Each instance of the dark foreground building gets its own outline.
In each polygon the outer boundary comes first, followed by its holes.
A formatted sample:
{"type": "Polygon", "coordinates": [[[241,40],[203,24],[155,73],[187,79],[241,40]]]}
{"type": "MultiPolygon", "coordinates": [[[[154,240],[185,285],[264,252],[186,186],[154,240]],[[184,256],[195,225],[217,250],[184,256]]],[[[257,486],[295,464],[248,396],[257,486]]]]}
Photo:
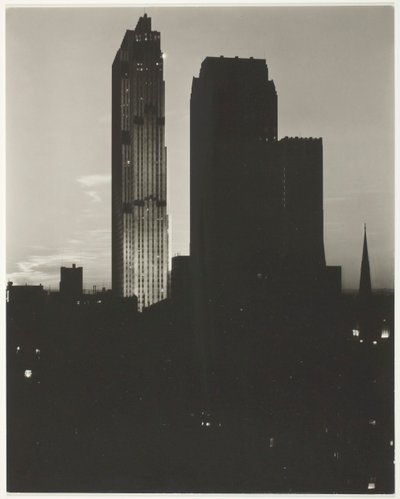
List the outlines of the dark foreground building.
{"type": "Polygon", "coordinates": [[[172,258],[171,279],[171,298],[176,298],[189,297],[191,290],[191,286],[190,282],[191,276],[191,261],[189,256],[183,255],[177,255],[172,258]]]}
{"type": "Polygon", "coordinates": [[[83,290],[83,267],[76,267],[76,264],[73,264],[71,268],[65,267],[61,267],[60,272],[60,294],[61,298],[66,299],[70,299],[74,300],[78,299],[82,296],[83,290]]]}
{"type": "Polygon", "coordinates": [[[135,29],[127,31],[114,60],[112,71],[112,287],[115,294],[122,297],[138,296],[139,310],[167,297],[168,255],[167,178],[165,136],[165,86],[163,78],[163,59],[160,47],[160,33],[151,29],[151,19],[145,14],[139,20],[135,29]]]}
{"type": "MultiPolygon", "coordinates": [[[[216,314],[216,309],[247,308],[249,304],[261,299],[263,308],[267,300],[296,299],[307,296],[317,296],[332,288],[327,281],[334,279],[340,294],[340,269],[328,273],[325,261],[323,234],[323,148],[321,139],[284,138],[278,141],[277,96],[273,81],[269,80],[267,66],[264,60],[207,57],[202,64],[199,77],[193,80],[191,100],[191,233],[190,248],[193,265],[193,278],[197,316],[200,322],[208,315],[216,314]]],[[[203,324],[203,328],[208,329],[209,325],[203,324]]]]}

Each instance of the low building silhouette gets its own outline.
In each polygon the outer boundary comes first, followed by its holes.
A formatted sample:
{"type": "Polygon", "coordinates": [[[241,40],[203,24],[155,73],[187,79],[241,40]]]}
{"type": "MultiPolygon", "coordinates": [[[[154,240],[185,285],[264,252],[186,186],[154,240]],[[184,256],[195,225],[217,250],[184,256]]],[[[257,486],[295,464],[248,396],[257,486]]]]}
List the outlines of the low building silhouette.
{"type": "Polygon", "coordinates": [[[6,295],[7,302],[15,306],[19,305],[22,306],[30,306],[33,308],[43,305],[46,298],[46,293],[42,285],[15,285],[10,281],[7,286],[6,295]]]}
{"type": "Polygon", "coordinates": [[[83,271],[82,267],[76,267],[76,264],[73,264],[71,268],[67,267],[61,267],[60,294],[60,298],[70,300],[76,300],[82,295],[83,291],[83,271]]]}

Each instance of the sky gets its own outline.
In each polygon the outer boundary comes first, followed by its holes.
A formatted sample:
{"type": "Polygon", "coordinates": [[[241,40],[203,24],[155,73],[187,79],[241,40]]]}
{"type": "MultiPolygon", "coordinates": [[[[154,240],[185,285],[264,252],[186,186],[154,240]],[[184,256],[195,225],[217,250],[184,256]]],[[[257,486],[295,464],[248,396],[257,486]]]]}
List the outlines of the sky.
{"type": "Polygon", "coordinates": [[[111,285],[111,65],[126,30],[135,28],[138,19],[145,11],[152,19],[152,29],[161,32],[161,48],[166,55],[164,77],[166,84],[166,142],[168,150],[168,207],[170,219],[170,254],[189,254],[189,107],[192,78],[198,75],[202,60],[208,56],[265,58],[278,95],[278,136],[322,137],[324,154],[324,195],[325,249],[327,265],[342,265],[343,289],[356,289],[359,283],[364,221],[367,228],[372,284],[375,289],[392,288],[394,279],[394,9],[388,6],[263,7],[175,7],[7,8],[6,16],[6,278],[17,284],[41,284],[53,290],[58,289],[60,266],[82,265],[85,289],[111,285]]]}

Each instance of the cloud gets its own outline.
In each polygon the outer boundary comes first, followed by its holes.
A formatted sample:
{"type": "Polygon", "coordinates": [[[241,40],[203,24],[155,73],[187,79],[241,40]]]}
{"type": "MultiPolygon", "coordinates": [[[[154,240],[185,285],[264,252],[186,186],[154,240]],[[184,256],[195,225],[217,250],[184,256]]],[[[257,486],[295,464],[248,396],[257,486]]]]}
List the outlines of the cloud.
{"type": "Polygon", "coordinates": [[[104,187],[109,185],[111,181],[111,174],[93,174],[91,175],[86,175],[78,177],[76,180],[84,190],[84,192],[90,199],[94,203],[98,203],[102,201],[101,191],[104,187]]]}
{"type": "Polygon", "coordinates": [[[74,262],[78,266],[82,266],[84,270],[84,282],[90,287],[94,284],[108,284],[110,271],[111,253],[111,233],[110,229],[91,229],[93,230],[79,231],[74,236],[74,238],[69,238],[63,248],[52,248],[51,253],[43,254],[35,253],[16,263],[15,271],[7,274],[7,280],[11,281],[18,285],[29,284],[36,285],[40,283],[46,287],[50,286],[54,289],[58,289],[60,277],[60,266],[71,266],[74,262]]]}
{"type": "Polygon", "coordinates": [[[345,226],[344,222],[337,222],[329,221],[325,221],[325,229],[330,232],[335,232],[339,231],[340,232],[344,230],[345,226]]]}
{"type": "Polygon", "coordinates": [[[87,175],[81,176],[76,179],[78,183],[85,187],[92,187],[110,184],[111,182],[111,174],[95,174],[91,175],[87,175]]]}
{"type": "Polygon", "coordinates": [[[32,250],[39,251],[43,250],[47,248],[46,246],[42,245],[34,244],[36,245],[32,245],[31,248],[32,250]]]}
{"type": "Polygon", "coordinates": [[[48,255],[33,255],[17,263],[17,271],[8,274],[6,278],[17,284],[41,284],[46,285],[54,284],[59,280],[60,272],[60,268],[64,261],[76,261],[80,259],[76,254],[61,255],[59,254],[50,254],[48,255]]]}
{"type": "Polygon", "coordinates": [[[340,201],[357,201],[361,197],[372,196],[370,197],[377,196],[383,196],[388,194],[385,190],[370,187],[366,187],[358,190],[345,191],[341,192],[336,195],[326,195],[323,200],[328,203],[334,203],[340,201]]]}
{"type": "Polygon", "coordinates": [[[101,202],[101,197],[97,191],[89,190],[91,191],[85,191],[86,194],[90,197],[93,202],[101,202]]]}

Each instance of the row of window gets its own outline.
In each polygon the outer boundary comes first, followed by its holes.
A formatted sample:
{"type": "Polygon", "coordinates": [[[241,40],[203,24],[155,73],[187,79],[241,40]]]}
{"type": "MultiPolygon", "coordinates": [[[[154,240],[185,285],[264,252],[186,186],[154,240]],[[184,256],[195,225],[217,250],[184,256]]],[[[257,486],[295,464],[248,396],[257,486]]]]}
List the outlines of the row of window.
{"type": "Polygon", "coordinates": [[[132,149],[130,145],[122,144],[122,153],[123,177],[122,188],[123,186],[123,200],[129,200],[133,197],[140,198],[144,196],[147,192],[155,190],[158,197],[164,197],[166,186],[166,178],[165,165],[159,156],[163,148],[160,143],[158,148],[152,149],[154,159],[151,163],[151,167],[149,172],[143,163],[143,147],[136,148],[137,163],[133,168],[129,168],[132,164],[132,149]]]}
{"type": "Polygon", "coordinates": [[[160,38],[159,34],[156,32],[148,32],[150,33],[139,34],[135,34],[135,40],[139,42],[142,41],[146,41],[159,40],[160,38]]]}
{"type": "MultiPolygon", "coordinates": [[[[160,62],[155,62],[155,64],[153,67],[149,66],[144,66],[143,63],[136,63],[136,67],[133,69],[137,72],[150,71],[156,71],[158,72],[163,70],[162,63],[160,62]]],[[[129,77],[129,65],[128,61],[123,60],[121,66],[121,76],[127,78],[129,77]]]]}

